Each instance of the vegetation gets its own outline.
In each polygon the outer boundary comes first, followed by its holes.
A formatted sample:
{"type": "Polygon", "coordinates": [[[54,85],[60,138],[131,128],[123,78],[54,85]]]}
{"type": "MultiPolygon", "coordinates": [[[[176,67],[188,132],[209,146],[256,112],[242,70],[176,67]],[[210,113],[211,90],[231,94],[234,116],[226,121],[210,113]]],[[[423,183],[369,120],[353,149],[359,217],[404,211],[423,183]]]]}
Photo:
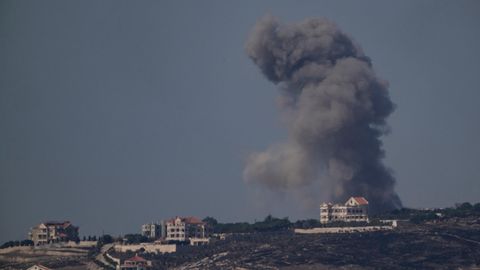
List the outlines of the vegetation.
{"type": "Polygon", "coordinates": [[[152,240],[147,237],[140,234],[126,234],[124,237],[124,242],[128,244],[135,244],[147,242],[151,242],[152,240]]]}
{"type": "Polygon", "coordinates": [[[296,228],[302,228],[304,229],[318,227],[343,227],[347,226],[354,227],[359,226],[386,225],[379,220],[384,219],[391,219],[408,220],[416,224],[428,221],[449,218],[473,216],[480,216],[480,203],[473,204],[467,202],[458,204],[454,207],[441,209],[418,209],[404,208],[391,211],[391,212],[373,216],[370,218],[370,222],[333,222],[326,224],[321,224],[318,219],[299,220],[295,222],[290,222],[288,218],[276,218],[269,215],[263,221],[259,221],[252,223],[245,222],[227,223],[220,223],[214,218],[209,216],[203,219],[212,229],[214,233],[239,233],[270,232],[281,231],[296,228]]]}
{"type": "Polygon", "coordinates": [[[97,241],[97,237],[95,236],[91,236],[89,235],[88,237],[86,236],[83,237],[82,241],[97,241]]]}
{"type": "MultiPolygon", "coordinates": [[[[402,208],[378,215],[372,216],[369,223],[363,222],[334,222],[326,224],[321,224],[318,219],[309,219],[292,222],[287,217],[283,218],[278,218],[268,215],[264,220],[251,223],[246,222],[224,223],[218,222],[215,218],[208,216],[202,220],[209,225],[213,233],[244,233],[267,232],[275,232],[284,231],[295,228],[300,228],[331,227],[377,225],[384,225],[379,220],[386,219],[408,220],[414,223],[419,224],[424,222],[455,218],[476,217],[480,217],[480,203],[471,204],[467,202],[457,204],[453,207],[434,209],[422,209],[402,208]]],[[[123,239],[127,244],[134,244],[151,241],[153,240],[139,234],[126,234],[123,239]]],[[[99,236],[97,246],[92,252],[92,254],[99,251],[104,244],[108,244],[120,239],[115,239],[109,235],[99,236]]],[[[0,248],[5,248],[17,246],[33,246],[34,243],[30,240],[24,240],[22,241],[9,241],[0,246],[0,248]]],[[[97,236],[84,236],[82,241],[97,241],[97,236]]]]}
{"type": "Polygon", "coordinates": [[[470,216],[480,216],[480,203],[472,204],[468,202],[457,204],[453,207],[446,208],[432,209],[416,209],[406,208],[398,209],[388,213],[386,213],[376,216],[377,218],[388,219],[393,219],[408,220],[413,223],[417,224],[425,222],[437,220],[455,218],[462,218],[470,216]]]}
{"type": "Polygon", "coordinates": [[[100,236],[98,240],[98,241],[100,244],[101,245],[113,243],[114,241],[113,237],[107,234],[100,236]]]}
{"type": "Polygon", "coordinates": [[[299,220],[292,224],[294,228],[306,229],[318,227],[322,226],[321,225],[320,221],[317,219],[309,219],[305,220],[299,220]]]}
{"type": "Polygon", "coordinates": [[[24,240],[20,241],[11,241],[5,242],[2,246],[1,244],[0,249],[11,247],[20,246],[32,246],[34,245],[33,241],[29,240],[24,240]]]}
{"type": "Polygon", "coordinates": [[[214,218],[210,217],[206,217],[203,221],[210,225],[214,233],[243,233],[262,232],[266,232],[279,231],[286,230],[292,227],[292,224],[287,217],[283,218],[276,218],[269,215],[262,221],[259,221],[252,224],[247,222],[227,223],[220,223],[214,218]]]}
{"type": "MultiPolygon", "coordinates": [[[[103,245],[113,243],[114,241],[113,237],[107,234],[105,234],[99,237],[95,248],[90,251],[89,256],[93,257],[100,252],[101,249],[103,245]]],[[[91,239],[93,239],[92,237],[91,239]]],[[[96,240],[96,237],[95,238],[96,240]]]]}
{"type": "Polygon", "coordinates": [[[369,222],[345,222],[339,221],[326,224],[321,224],[318,219],[313,219],[299,220],[295,222],[290,222],[288,218],[276,218],[269,215],[262,221],[251,223],[244,222],[230,223],[219,223],[214,217],[206,217],[203,221],[207,223],[212,229],[214,233],[243,233],[266,232],[274,232],[283,231],[295,228],[300,228],[305,229],[319,227],[354,227],[372,225],[386,225],[377,219],[374,219],[369,222]]]}

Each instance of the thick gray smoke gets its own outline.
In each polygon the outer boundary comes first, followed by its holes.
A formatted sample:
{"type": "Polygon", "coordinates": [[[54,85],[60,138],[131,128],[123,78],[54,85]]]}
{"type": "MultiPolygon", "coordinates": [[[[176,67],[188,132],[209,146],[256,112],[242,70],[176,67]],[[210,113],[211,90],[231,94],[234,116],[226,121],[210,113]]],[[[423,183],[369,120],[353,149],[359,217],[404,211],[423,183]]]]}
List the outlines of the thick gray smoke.
{"type": "Polygon", "coordinates": [[[320,181],[328,188],[329,200],[343,200],[351,196],[365,196],[369,201],[372,212],[394,209],[401,206],[400,200],[394,190],[395,181],[391,173],[382,162],[384,154],[380,137],[389,131],[385,119],[394,111],[394,105],[390,99],[386,82],[376,77],[369,59],[349,36],[339,30],[335,24],[325,19],[309,19],[296,24],[282,24],[274,17],[267,15],[256,24],[247,41],[246,48],[248,55],[268,79],[279,86],[281,93],[281,106],[288,124],[288,138],[285,142],[272,146],[264,152],[252,154],[248,159],[244,173],[244,180],[248,183],[261,185],[275,191],[304,190],[320,181]]]}

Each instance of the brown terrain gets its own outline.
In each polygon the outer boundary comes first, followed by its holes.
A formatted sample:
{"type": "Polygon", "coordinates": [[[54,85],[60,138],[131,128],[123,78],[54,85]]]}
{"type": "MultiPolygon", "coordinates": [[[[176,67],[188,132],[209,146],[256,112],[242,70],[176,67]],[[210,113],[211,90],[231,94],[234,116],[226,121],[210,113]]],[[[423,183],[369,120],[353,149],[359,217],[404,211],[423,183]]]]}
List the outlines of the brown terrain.
{"type": "MultiPolygon", "coordinates": [[[[464,217],[424,222],[418,225],[408,222],[400,222],[399,227],[392,231],[333,234],[313,234],[307,235],[295,234],[290,230],[277,232],[230,234],[226,240],[213,240],[211,244],[199,247],[181,246],[176,253],[159,255],[149,254],[139,254],[153,261],[154,269],[298,269],[302,270],[313,269],[480,269],[480,217],[464,217]]],[[[0,269],[24,269],[35,263],[40,263],[55,269],[102,269],[102,265],[93,261],[98,255],[91,251],[68,248],[61,249],[35,250],[20,250],[0,253],[0,269]]],[[[109,254],[125,258],[133,254],[109,254]]]]}

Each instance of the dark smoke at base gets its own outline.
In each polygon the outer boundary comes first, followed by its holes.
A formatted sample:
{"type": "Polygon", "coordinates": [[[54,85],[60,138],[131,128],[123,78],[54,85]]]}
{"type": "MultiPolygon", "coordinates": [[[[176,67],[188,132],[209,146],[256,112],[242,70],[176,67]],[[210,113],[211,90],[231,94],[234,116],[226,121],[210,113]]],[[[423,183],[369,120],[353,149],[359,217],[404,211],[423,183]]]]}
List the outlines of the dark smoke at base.
{"type": "Polygon", "coordinates": [[[247,183],[261,186],[276,192],[298,192],[321,182],[329,200],[342,201],[351,196],[364,196],[369,200],[371,212],[385,211],[401,207],[401,202],[394,190],[395,181],[390,171],[382,162],[384,154],[380,137],[388,132],[386,118],[394,111],[394,105],[389,96],[387,83],[376,77],[369,59],[349,36],[339,30],[335,24],[325,19],[309,19],[296,24],[282,24],[274,17],[267,15],[256,24],[250,35],[246,44],[246,50],[248,55],[268,79],[279,86],[281,92],[280,105],[286,119],[288,128],[288,139],[284,142],[272,146],[264,152],[250,154],[244,172],[244,178],[247,183]]]}

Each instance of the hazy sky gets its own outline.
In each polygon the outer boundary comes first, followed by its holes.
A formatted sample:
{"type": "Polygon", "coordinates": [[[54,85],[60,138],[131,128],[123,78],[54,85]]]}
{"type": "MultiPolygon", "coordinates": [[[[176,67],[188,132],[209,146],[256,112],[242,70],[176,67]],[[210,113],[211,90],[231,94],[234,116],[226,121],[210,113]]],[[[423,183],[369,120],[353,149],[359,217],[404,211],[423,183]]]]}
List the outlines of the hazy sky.
{"type": "Polygon", "coordinates": [[[388,120],[393,132],[384,140],[387,156],[385,162],[395,172],[398,192],[405,206],[418,207],[450,206],[457,202],[480,202],[480,54],[480,2],[472,1],[134,1],[0,1],[0,241],[26,238],[29,227],[44,220],[69,220],[80,226],[80,234],[121,233],[138,232],[142,223],[178,215],[213,216],[222,221],[252,221],[268,214],[298,218],[316,218],[318,213],[301,211],[288,200],[264,203],[253,189],[244,184],[242,177],[246,156],[253,151],[260,151],[287,135],[274,101],[278,94],[276,86],[267,81],[245,54],[244,46],[248,33],[259,18],[268,12],[289,23],[309,17],[326,17],[334,21],[357,41],[371,59],[378,75],[389,81],[391,96],[398,108],[388,120]]]}

